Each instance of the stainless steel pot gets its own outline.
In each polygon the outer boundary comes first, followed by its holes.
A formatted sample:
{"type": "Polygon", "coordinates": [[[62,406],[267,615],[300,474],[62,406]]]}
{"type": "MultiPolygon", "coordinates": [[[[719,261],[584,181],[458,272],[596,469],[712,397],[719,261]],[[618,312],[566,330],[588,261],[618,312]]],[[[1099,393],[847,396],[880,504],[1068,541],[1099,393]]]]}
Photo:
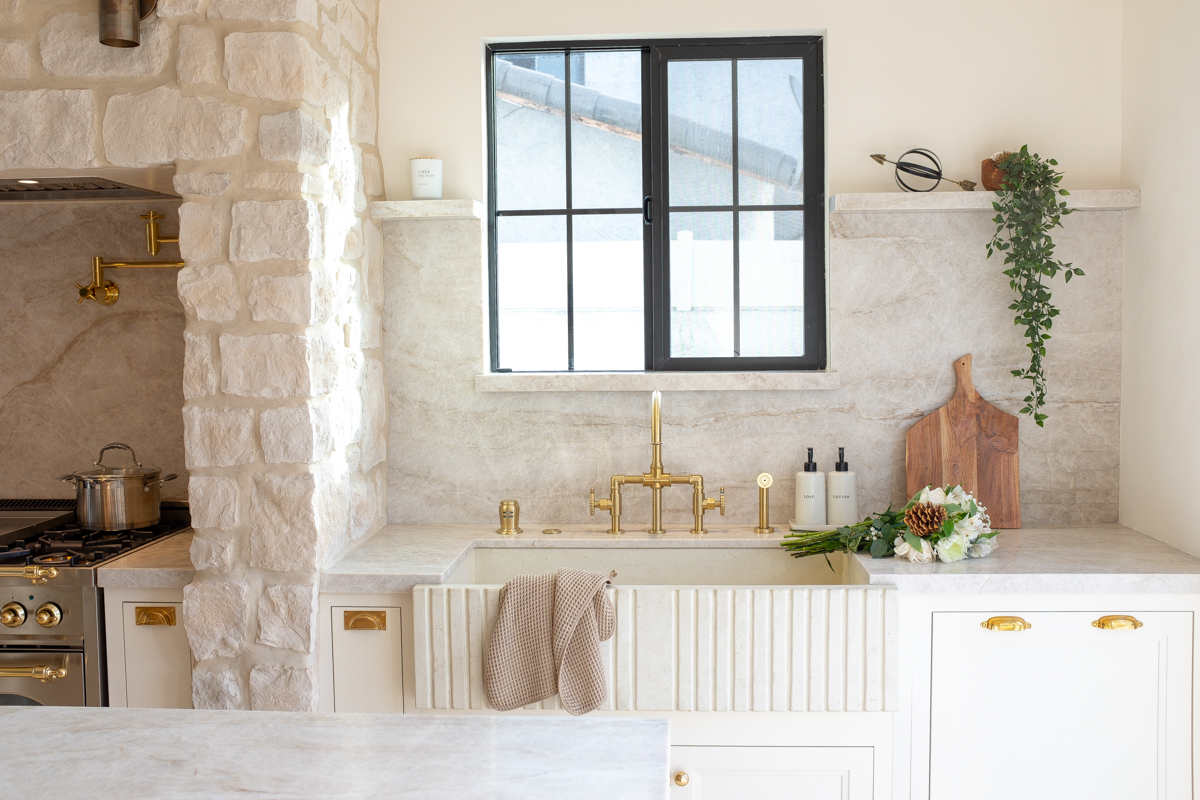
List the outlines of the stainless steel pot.
{"type": "Polygon", "coordinates": [[[176,479],[179,475],[171,474],[161,478],[161,469],[144,466],[138,461],[132,447],[122,443],[111,443],[102,448],[93,468],[61,476],[59,480],[72,483],[76,489],[76,521],[83,529],[112,531],[151,526],[158,523],[160,518],[160,488],[162,483],[176,479]],[[132,467],[108,467],[102,465],[105,452],[116,449],[128,451],[136,466],[132,467]]]}

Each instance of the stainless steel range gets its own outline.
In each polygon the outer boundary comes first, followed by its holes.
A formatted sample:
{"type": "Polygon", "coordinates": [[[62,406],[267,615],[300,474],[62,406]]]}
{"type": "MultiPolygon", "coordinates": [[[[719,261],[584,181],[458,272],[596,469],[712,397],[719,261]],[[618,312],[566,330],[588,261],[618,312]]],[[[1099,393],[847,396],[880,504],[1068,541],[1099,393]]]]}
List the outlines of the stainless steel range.
{"type": "Polygon", "coordinates": [[[160,523],[147,528],[121,531],[88,531],[75,524],[75,500],[24,501],[0,500],[0,705],[107,705],[102,590],[96,586],[96,568],[153,542],[187,529],[191,524],[186,502],[162,502],[160,523]]]}

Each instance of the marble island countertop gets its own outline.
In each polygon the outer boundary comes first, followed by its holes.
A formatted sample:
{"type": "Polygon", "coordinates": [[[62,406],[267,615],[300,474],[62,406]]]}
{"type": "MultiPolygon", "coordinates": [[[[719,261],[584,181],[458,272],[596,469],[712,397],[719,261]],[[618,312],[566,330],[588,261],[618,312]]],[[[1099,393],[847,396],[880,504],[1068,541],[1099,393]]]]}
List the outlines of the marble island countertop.
{"type": "Polygon", "coordinates": [[[0,707],[0,765],[5,797],[110,798],[123,800],[193,798],[346,798],[387,797],[537,800],[541,798],[662,798],[668,782],[669,722],[663,718],[578,718],[482,715],[337,714],[146,709],[0,707]],[[46,747],[28,746],[38,741],[54,743],[46,747]]]}
{"type": "MultiPolygon", "coordinates": [[[[904,591],[946,593],[1200,593],[1200,560],[1118,523],[1076,526],[1028,528],[1001,532],[995,552],[989,558],[921,565],[895,558],[873,559],[864,553],[848,560],[845,576],[847,583],[895,586],[904,591]]],[[[773,535],[757,536],[750,527],[711,528],[705,536],[694,536],[683,529],[652,537],[638,528],[614,538],[602,525],[561,525],[559,535],[542,534],[545,524],[524,523],[523,534],[508,538],[495,534],[495,525],[433,524],[387,525],[322,573],[320,587],[325,592],[407,592],[415,585],[445,583],[474,550],[491,548],[756,549],[779,550],[780,558],[789,558],[779,545],[787,530],[779,527],[773,535]]],[[[190,582],[193,574],[188,554],[191,531],[166,539],[99,570],[99,585],[107,587],[179,588],[190,582]]]]}

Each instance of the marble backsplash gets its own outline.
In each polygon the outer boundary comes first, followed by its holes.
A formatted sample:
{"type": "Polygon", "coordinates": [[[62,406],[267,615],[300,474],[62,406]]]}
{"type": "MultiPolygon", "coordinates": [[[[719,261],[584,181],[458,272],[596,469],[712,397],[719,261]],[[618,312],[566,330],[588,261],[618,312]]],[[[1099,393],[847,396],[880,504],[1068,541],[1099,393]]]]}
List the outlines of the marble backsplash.
{"type": "MultiPolygon", "coordinates": [[[[974,380],[981,394],[1004,411],[1018,413],[1026,387],[1009,372],[1027,362],[1027,349],[1012,319],[1010,290],[998,259],[986,260],[984,246],[992,230],[988,212],[931,212],[915,213],[833,213],[830,217],[830,369],[839,375],[839,388],[802,391],[688,391],[663,393],[664,461],[668,471],[702,473],[710,493],[726,487],[729,523],[753,523],[757,517],[756,474],[773,473],[771,521],[785,527],[794,510],[794,476],[811,446],[823,471],[831,470],[840,445],[858,478],[861,514],[905,502],[904,435],[914,422],[948,400],[954,389],[953,360],[974,354],[974,380]]],[[[518,498],[524,519],[534,524],[587,522],[587,489],[607,497],[610,474],[645,471],[649,464],[649,392],[478,392],[475,385],[486,349],[482,221],[384,221],[385,320],[384,343],[390,403],[388,522],[494,522],[499,499],[518,498]]],[[[1062,314],[1056,321],[1048,354],[1049,417],[1043,430],[1023,417],[1020,424],[1022,511],[1024,524],[1116,522],[1119,448],[1122,227],[1121,211],[1079,211],[1055,235],[1060,257],[1085,269],[1087,276],[1053,286],[1062,314]]],[[[626,529],[640,530],[649,519],[649,491],[634,486],[624,491],[626,529]]],[[[667,527],[689,526],[691,490],[679,486],[664,492],[667,527]]],[[[607,514],[591,520],[606,526],[607,514]]]]}
{"type": "MultiPolygon", "coordinates": [[[[168,217],[162,224],[163,235],[175,235],[179,200],[107,203],[0,203],[0,342],[0,498],[73,498],[75,490],[55,477],[92,465],[102,445],[119,440],[133,446],[141,462],[181,476],[163,485],[163,499],[182,499],[187,497],[187,473],[184,467],[183,408],[184,315],[176,290],[177,269],[115,270],[105,276],[120,287],[120,300],[110,308],[79,299],[74,283],[88,283],[93,255],[125,260],[148,260],[143,222],[138,217],[152,209],[168,217]]],[[[160,257],[178,258],[175,244],[165,244],[160,257]]],[[[108,453],[106,463],[122,464],[122,453],[108,453]]]]}

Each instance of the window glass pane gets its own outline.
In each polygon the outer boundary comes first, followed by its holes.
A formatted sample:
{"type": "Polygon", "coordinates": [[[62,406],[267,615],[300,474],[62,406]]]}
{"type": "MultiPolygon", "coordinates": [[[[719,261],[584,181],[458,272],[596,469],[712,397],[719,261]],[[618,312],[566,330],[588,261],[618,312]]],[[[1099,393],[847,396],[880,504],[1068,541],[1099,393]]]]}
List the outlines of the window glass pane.
{"type": "Polygon", "coordinates": [[[498,261],[498,294],[500,367],[520,371],[564,370],[568,368],[566,238],[565,216],[533,216],[529,217],[501,217],[497,219],[498,261]]]}
{"type": "Polygon", "coordinates": [[[564,123],[565,95],[565,57],[563,53],[498,55],[494,63],[497,208],[501,210],[565,209],[565,127],[564,123]]]}
{"type": "Polygon", "coordinates": [[[643,260],[643,223],[640,215],[578,215],[573,220],[574,352],[575,370],[642,370],[645,366],[643,300],[644,295],[643,260]]]}
{"type": "Polygon", "coordinates": [[[774,60],[739,60],[737,65],[738,93],[739,205],[802,204],[803,125],[802,104],[803,100],[802,59],[778,59],[774,60]]]}
{"type": "Polygon", "coordinates": [[[733,316],[733,265],[732,212],[676,212],[670,215],[670,277],[671,357],[734,357],[733,316]]]}
{"type": "Polygon", "coordinates": [[[804,310],[803,306],[804,268],[803,211],[758,211],[740,213],[739,229],[740,351],[741,356],[804,356],[804,310]]]}
{"type": "Polygon", "coordinates": [[[669,201],[672,206],[701,205],[730,205],[732,201],[732,61],[671,61],[667,63],[668,77],[669,201]]]}
{"type": "Polygon", "coordinates": [[[637,51],[618,52],[579,52],[571,54],[572,158],[572,182],[573,208],[640,208],[643,195],[642,187],[641,96],[641,53],[637,51]]]}

